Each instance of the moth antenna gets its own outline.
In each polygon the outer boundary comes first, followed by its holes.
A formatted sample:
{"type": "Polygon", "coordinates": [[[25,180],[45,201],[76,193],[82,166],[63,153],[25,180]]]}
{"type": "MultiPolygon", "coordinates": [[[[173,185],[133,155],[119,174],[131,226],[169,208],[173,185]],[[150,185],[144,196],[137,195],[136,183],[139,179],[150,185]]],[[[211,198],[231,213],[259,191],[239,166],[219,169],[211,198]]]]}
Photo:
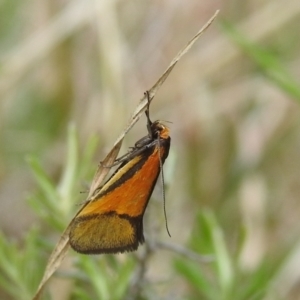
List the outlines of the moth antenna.
{"type": "Polygon", "coordinates": [[[164,175],[163,166],[161,158],[160,145],[160,140],[158,136],[158,151],[159,159],[161,174],[162,191],[163,195],[163,207],[165,220],[165,224],[167,232],[170,238],[171,236],[170,231],[169,231],[167,218],[166,209],[166,203],[165,190],[165,186],[164,175]]]}
{"type": "Polygon", "coordinates": [[[150,107],[151,101],[149,91],[147,91],[144,93],[147,98],[147,107],[145,111],[146,116],[147,120],[147,129],[149,134],[152,139],[153,137],[152,131],[151,129],[152,121],[150,119],[150,107]]]}

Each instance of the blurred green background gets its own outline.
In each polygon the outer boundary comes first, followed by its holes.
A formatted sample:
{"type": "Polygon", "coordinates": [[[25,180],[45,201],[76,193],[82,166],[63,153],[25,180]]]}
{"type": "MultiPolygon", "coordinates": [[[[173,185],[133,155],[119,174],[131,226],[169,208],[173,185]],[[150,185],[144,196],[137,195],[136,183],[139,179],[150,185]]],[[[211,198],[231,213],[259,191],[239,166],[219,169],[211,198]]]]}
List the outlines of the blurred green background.
{"type": "MultiPolygon", "coordinates": [[[[134,253],[112,256],[85,256],[70,252],[62,267],[46,289],[44,299],[286,299],[300,299],[300,111],[299,107],[300,95],[300,0],[153,1],[88,0],[0,1],[0,275],[0,299],[31,299],[42,276],[47,260],[59,237],[86,196],[80,192],[87,190],[98,164],[105,156],[124,127],[143,93],[153,85],[177,53],[218,8],[221,12],[217,19],[186,56],[180,61],[156,96],[151,108],[152,119],[168,120],[172,139],[171,153],[165,165],[166,205],[171,238],[167,235],[163,213],[161,185],[155,190],[144,219],[147,244],[134,253]]],[[[122,154],[146,133],[144,117],[125,137],[122,154]]]]}

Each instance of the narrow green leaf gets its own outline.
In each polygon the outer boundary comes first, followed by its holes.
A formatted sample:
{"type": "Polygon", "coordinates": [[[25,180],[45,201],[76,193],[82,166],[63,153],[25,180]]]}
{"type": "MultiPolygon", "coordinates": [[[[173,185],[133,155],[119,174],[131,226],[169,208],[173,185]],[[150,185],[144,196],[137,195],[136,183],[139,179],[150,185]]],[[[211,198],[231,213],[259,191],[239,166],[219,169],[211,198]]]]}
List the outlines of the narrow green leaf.
{"type": "Polygon", "coordinates": [[[234,25],[229,22],[224,22],[222,23],[224,31],[236,44],[240,46],[245,53],[250,56],[252,60],[256,63],[269,79],[275,83],[281,89],[299,102],[300,100],[300,83],[296,81],[293,77],[287,70],[277,57],[268,50],[263,48],[257,44],[247,39],[234,25]]]}

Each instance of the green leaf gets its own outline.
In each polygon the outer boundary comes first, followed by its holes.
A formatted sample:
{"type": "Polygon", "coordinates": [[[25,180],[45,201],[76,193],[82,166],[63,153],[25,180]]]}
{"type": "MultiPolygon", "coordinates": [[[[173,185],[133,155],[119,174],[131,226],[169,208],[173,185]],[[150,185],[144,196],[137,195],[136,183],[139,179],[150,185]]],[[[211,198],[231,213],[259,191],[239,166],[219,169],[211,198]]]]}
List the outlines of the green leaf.
{"type": "Polygon", "coordinates": [[[300,83],[294,80],[294,78],[287,70],[279,59],[270,50],[264,49],[256,43],[251,41],[237,29],[234,25],[229,22],[223,21],[222,26],[225,33],[254,61],[267,77],[286,93],[295,99],[299,102],[300,100],[300,83]]]}

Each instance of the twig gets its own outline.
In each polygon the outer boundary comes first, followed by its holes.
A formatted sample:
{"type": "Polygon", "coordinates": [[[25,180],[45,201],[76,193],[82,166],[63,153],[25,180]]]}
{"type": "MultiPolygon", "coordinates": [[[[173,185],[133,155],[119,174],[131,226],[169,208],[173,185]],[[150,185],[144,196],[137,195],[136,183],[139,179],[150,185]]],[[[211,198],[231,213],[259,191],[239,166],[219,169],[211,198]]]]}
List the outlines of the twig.
{"type": "Polygon", "coordinates": [[[181,255],[189,259],[202,263],[208,263],[214,261],[214,256],[212,255],[200,255],[188,249],[187,248],[177,244],[159,241],[154,241],[156,242],[151,243],[151,246],[157,248],[168,250],[181,255]]]}

